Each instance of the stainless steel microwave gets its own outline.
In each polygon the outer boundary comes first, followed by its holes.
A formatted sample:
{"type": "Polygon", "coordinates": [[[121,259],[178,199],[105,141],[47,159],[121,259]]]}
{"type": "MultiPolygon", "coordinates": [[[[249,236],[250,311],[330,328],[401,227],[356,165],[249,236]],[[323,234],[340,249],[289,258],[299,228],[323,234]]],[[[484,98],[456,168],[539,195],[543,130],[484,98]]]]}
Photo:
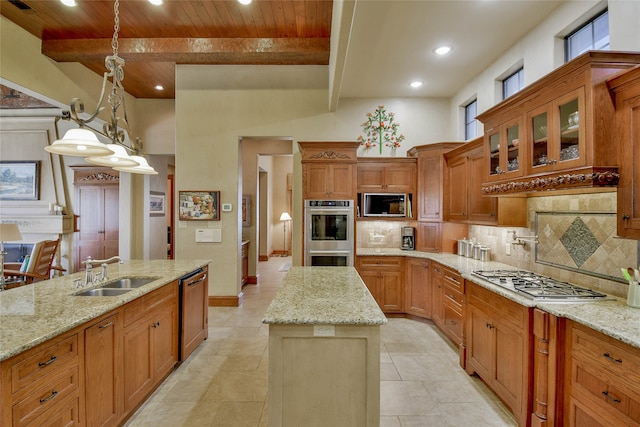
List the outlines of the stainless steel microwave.
{"type": "Polygon", "coordinates": [[[408,213],[406,213],[408,198],[407,194],[401,193],[364,193],[363,195],[361,208],[365,217],[406,217],[408,213]]]}

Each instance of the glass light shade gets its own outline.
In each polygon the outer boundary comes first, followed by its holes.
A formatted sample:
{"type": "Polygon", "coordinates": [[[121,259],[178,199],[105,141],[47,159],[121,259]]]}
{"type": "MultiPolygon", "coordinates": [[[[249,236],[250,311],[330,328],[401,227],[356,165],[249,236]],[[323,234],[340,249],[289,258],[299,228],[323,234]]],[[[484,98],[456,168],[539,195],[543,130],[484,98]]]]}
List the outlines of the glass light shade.
{"type": "Polygon", "coordinates": [[[86,129],[78,128],[67,131],[63,138],[55,141],[52,145],[45,147],[46,151],[56,154],[74,156],[83,156],[81,157],[109,155],[114,153],[107,145],[100,142],[94,132],[86,129]]]}
{"type": "Polygon", "coordinates": [[[116,144],[108,144],[107,147],[114,152],[113,154],[104,156],[95,156],[87,157],[85,161],[92,164],[111,167],[128,167],[141,165],[140,163],[128,155],[124,147],[116,144]]]}
{"type": "Polygon", "coordinates": [[[113,167],[114,170],[125,172],[141,174],[152,174],[154,175],[158,173],[154,168],[150,166],[145,158],[141,156],[137,156],[133,155],[135,156],[130,156],[130,158],[137,162],[139,166],[121,167],[113,167]]]}
{"type": "Polygon", "coordinates": [[[3,224],[0,224],[0,242],[7,242],[18,241],[22,240],[22,236],[20,232],[17,224],[13,223],[7,223],[3,224]]]}
{"type": "Polygon", "coordinates": [[[283,212],[280,217],[280,221],[288,221],[292,220],[291,216],[286,212],[283,212]]]}

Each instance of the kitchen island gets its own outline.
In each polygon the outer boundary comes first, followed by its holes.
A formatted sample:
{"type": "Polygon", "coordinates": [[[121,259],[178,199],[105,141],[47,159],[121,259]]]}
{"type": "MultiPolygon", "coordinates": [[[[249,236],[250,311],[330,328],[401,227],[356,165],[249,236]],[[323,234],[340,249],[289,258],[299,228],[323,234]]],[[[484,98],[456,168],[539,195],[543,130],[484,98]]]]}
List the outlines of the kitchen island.
{"type": "Polygon", "coordinates": [[[208,260],[134,260],[107,266],[108,279],[83,285],[84,272],[23,286],[0,293],[0,425],[118,425],[128,417],[167,376],[186,353],[180,350],[187,344],[191,348],[206,338],[207,326],[206,307],[208,291],[208,260]],[[96,288],[113,286],[114,283],[131,284],[125,289],[109,289],[111,296],[81,296],[77,294],[96,288]],[[198,294],[183,292],[182,279],[189,276],[193,287],[202,290],[198,294]],[[130,285],[137,280],[139,286],[130,285]]]}
{"type": "Polygon", "coordinates": [[[387,320],[353,267],[291,267],[263,319],[263,323],[269,324],[269,426],[378,426],[380,421],[380,328],[387,320]]]}

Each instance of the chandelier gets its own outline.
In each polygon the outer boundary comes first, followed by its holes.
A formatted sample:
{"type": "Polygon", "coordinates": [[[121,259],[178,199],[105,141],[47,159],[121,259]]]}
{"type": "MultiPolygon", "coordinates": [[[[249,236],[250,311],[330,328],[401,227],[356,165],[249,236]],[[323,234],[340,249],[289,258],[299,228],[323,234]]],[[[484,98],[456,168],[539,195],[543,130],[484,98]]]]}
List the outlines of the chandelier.
{"type": "Polygon", "coordinates": [[[141,140],[137,138],[131,142],[131,146],[127,145],[126,138],[130,133],[128,125],[125,101],[125,92],[122,82],[124,78],[124,59],[118,56],[118,36],[120,27],[119,14],[119,0],[114,1],[114,32],[111,44],[113,54],[105,57],[105,65],[108,70],[104,73],[101,94],[95,110],[88,118],[81,118],[85,111],[83,100],[75,97],[71,102],[69,111],[64,111],[62,118],[77,123],[80,128],[68,130],[62,139],[56,140],[50,146],[44,147],[46,151],[54,154],[85,157],[85,161],[92,164],[111,167],[119,171],[141,174],[158,174],[142,155],[141,151],[142,147],[141,140]],[[106,108],[110,108],[110,120],[104,123],[102,133],[88,125],[106,108]],[[104,144],[98,140],[98,134],[110,140],[109,144],[104,144]],[[111,91],[107,94],[107,84],[111,78],[111,91]],[[102,106],[106,95],[108,106],[102,106]],[[122,112],[120,117],[119,113],[120,107],[122,112]]]}

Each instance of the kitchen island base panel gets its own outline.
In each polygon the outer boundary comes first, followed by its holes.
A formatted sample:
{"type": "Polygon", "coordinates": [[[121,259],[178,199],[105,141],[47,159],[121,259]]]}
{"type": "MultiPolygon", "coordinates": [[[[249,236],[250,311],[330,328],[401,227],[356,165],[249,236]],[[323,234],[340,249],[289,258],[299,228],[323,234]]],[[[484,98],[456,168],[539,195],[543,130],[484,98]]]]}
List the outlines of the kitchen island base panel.
{"type": "Polygon", "coordinates": [[[373,326],[351,325],[347,326],[335,325],[335,336],[313,336],[319,330],[313,325],[280,325],[270,324],[269,332],[269,426],[290,426],[323,427],[329,425],[339,427],[380,426],[380,332],[378,325],[373,326]]]}

